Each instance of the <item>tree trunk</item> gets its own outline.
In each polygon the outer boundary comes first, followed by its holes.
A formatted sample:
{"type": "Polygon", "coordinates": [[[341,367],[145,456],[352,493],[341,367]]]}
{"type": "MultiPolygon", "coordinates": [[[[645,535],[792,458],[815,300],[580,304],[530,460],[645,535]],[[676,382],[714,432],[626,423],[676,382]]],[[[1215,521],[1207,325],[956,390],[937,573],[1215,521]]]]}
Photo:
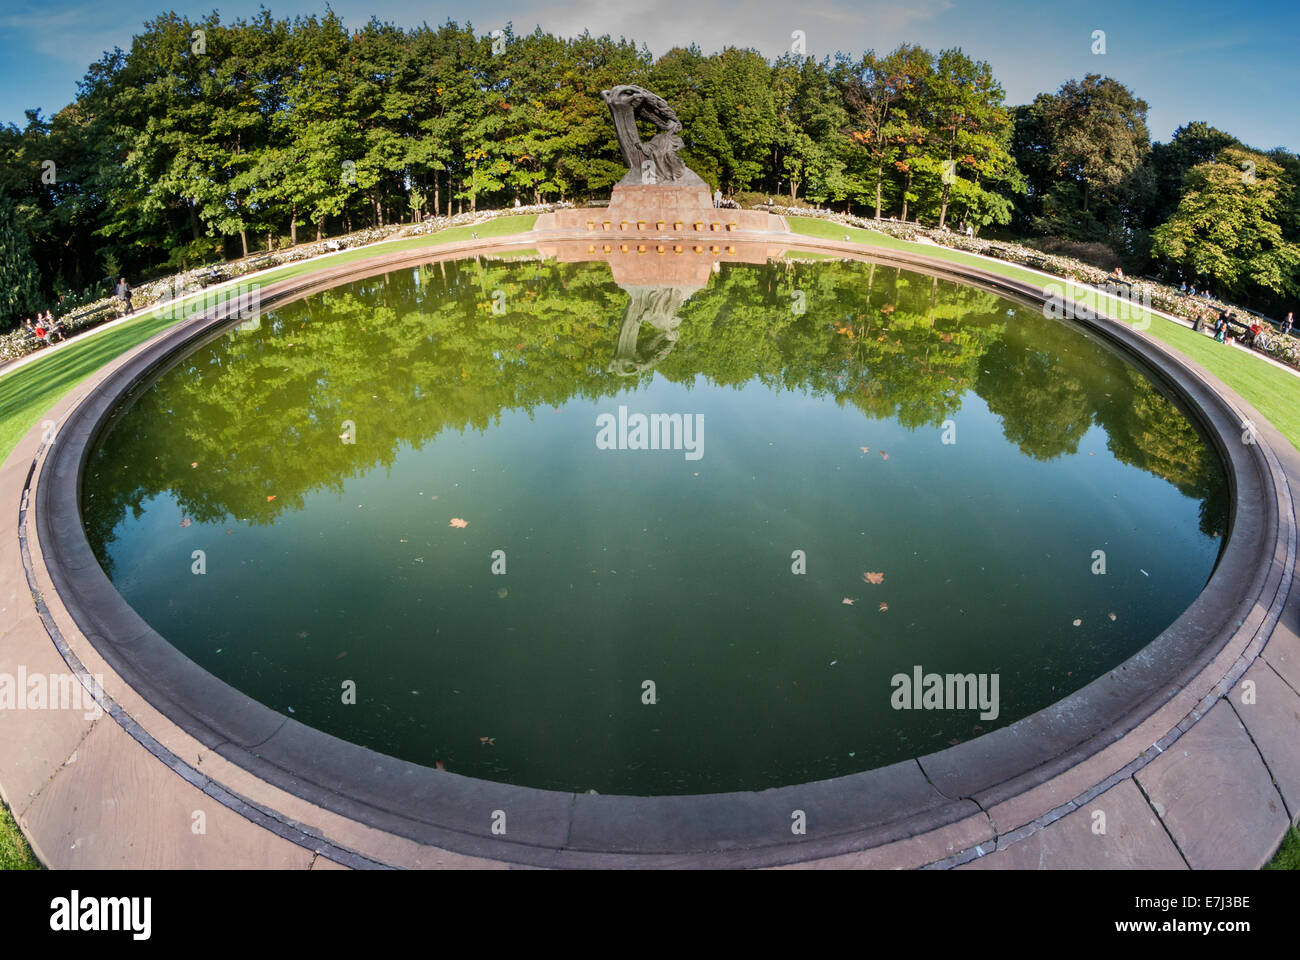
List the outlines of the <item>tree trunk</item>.
{"type": "Polygon", "coordinates": [[[432,210],[434,216],[437,217],[439,214],[440,205],[439,184],[438,172],[435,169],[433,177],[434,192],[432,210]]]}
{"type": "Polygon", "coordinates": [[[269,253],[273,250],[273,238],[272,231],[268,229],[267,238],[267,244],[266,248],[269,253]]]}
{"type": "Polygon", "coordinates": [[[316,241],[318,242],[322,239],[323,233],[324,216],[322,216],[317,220],[316,241]]]}
{"type": "Polygon", "coordinates": [[[248,257],[248,246],[246,232],[245,230],[240,230],[239,233],[241,241],[242,253],[242,257],[248,257]]]}
{"type": "Polygon", "coordinates": [[[877,167],[876,176],[875,211],[874,215],[875,219],[880,219],[882,211],[882,192],[883,170],[883,162],[877,167]]]}
{"type": "Polygon", "coordinates": [[[910,185],[912,181],[912,175],[910,169],[905,180],[902,201],[902,208],[900,220],[906,223],[907,219],[907,194],[910,189],[910,185]]]}

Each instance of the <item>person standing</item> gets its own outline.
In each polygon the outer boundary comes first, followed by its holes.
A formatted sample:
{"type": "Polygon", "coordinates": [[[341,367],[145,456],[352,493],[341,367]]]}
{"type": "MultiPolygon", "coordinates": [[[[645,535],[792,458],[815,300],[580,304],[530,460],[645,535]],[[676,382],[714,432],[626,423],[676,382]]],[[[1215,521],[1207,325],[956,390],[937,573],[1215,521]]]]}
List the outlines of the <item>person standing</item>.
{"type": "Polygon", "coordinates": [[[716,188],[713,195],[713,205],[715,209],[720,208],[722,196],[720,188],[716,188]]]}
{"type": "Polygon", "coordinates": [[[133,311],[131,286],[127,283],[124,277],[120,277],[117,285],[115,289],[115,295],[122,300],[124,314],[131,314],[133,311]]]}
{"type": "Polygon", "coordinates": [[[1289,335],[1292,333],[1293,323],[1293,312],[1288,312],[1284,325],[1284,332],[1289,335]]]}

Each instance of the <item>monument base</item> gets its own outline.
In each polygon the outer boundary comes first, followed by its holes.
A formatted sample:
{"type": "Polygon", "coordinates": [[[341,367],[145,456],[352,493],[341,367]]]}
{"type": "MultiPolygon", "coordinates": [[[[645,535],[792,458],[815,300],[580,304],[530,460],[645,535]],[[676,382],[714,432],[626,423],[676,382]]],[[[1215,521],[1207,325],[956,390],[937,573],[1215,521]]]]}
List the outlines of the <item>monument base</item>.
{"type": "Polygon", "coordinates": [[[782,218],[764,211],[715,208],[707,184],[689,169],[683,180],[671,183],[644,184],[632,179],[634,171],[613,187],[609,205],[604,208],[565,209],[539,216],[535,227],[537,231],[555,230],[600,233],[631,233],[680,236],[685,234],[751,232],[789,232],[782,218]]]}

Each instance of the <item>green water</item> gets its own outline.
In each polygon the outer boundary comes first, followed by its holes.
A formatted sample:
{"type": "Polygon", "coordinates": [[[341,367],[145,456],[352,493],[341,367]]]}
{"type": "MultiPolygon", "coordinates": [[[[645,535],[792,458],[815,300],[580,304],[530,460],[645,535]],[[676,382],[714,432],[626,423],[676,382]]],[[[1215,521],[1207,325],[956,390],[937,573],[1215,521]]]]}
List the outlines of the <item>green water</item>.
{"type": "Polygon", "coordinates": [[[101,441],[88,468],[84,508],[91,541],[116,587],[150,624],[204,668],[285,715],[385,753],[466,775],[538,787],[607,793],[670,794],[760,788],[849,774],[929,752],[1010,723],[1081,687],[1149,642],[1191,603],[1214,568],[1228,509],[1222,469],[1178,407],[1137,370],[1077,329],[983,292],[892,268],[840,262],[722,265],[698,291],[622,290],[606,264],[509,260],[428,265],[342,286],[266,313],[193,353],[139,395],[101,441]],[[998,717],[982,720],[977,709],[895,709],[893,676],[922,671],[998,676],[998,717]],[[627,414],[678,414],[701,429],[677,449],[601,449],[597,418],[627,414]]]}

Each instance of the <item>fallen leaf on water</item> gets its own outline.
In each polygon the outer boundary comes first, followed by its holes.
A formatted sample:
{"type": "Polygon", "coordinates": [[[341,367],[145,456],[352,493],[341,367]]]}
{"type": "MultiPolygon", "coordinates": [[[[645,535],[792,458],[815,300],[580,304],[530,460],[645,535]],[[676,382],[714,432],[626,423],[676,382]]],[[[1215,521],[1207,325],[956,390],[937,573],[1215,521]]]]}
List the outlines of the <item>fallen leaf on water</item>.
{"type": "Polygon", "coordinates": [[[435,766],[437,770],[445,772],[446,770],[444,764],[440,761],[435,761],[435,766]]]}
{"type": "Polygon", "coordinates": [[[864,582],[877,585],[883,583],[883,572],[863,572],[862,577],[864,582]]]}
{"type": "Polygon", "coordinates": [[[503,587],[497,590],[497,596],[503,599],[508,596],[508,589],[503,587]]]}
{"type": "Polygon", "coordinates": [[[452,518],[450,521],[450,526],[457,528],[464,528],[468,526],[468,521],[460,518],[452,518]]]}
{"type": "Polygon", "coordinates": [[[1081,625],[1082,621],[1081,619],[1076,619],[1074,620],[1073,621],[1073,626],[1077,627],[1081,625]]]}
{"type": "Polygon", "coordinates": [[[842,605],[853,605],[855,602],[855,600],[847,597],[842,599],[842,605]]]}
{"type": "Polygon", "coordinates": [[[879,612],[887,612],[889,608],[888,602],[881,602],[878,608],[879,612]]]}
{"type": "Polygon", "coordinates": [[[189,518],[183,518],[180,522],[180,527],[184,528],[189,526],[192,524],[192,520],[189,518]]]}
{"type": "Polygon", "coordinates": [[[866,446],[861,446],[863,447],[860,447],[861,452],[865,454],[870,452],[870,448],[866,446]]]}
{"type": "Polygon", "coordinates": [[[266,498],[267,502],[270,502],[276,500],[276,495],[268,495],[266,498]]]}
{"type": "Polygon", "coordinates": [[[952,746],[958,745],[960,741],[954,738],[947,741],[949,745],[954,745],[952,746]]]}
{"type": "Polygon", "coordinates": [[[481,744],[491,745],[495,745],[495,741],[494,737],[483,736],[479,738],[481,744]]]}
{"type": "Polygon", "coordinates": [[[1107,615],[1112,622],[1117,620],[1117,615],[1112,612],[1107,615]]]}
{"type": "Polygon", "coordinates": [[[336,658],[336,660],[340,660],[347,656],[347,651],[342,651],[344,652],[340,652],[336,658]]]}
{"type": "Polygon", "coordinates": [[[881,454],[882,459],[887,461],[889,459],[889,455],[885,452],[884,451],[880,451],[880,456],[881,454]]]}
{"type": "Polygon", "coordinates": [[[198,462],[192,462],[191,465],[192,468],[197,468],[198,466],[198,462]]]}

